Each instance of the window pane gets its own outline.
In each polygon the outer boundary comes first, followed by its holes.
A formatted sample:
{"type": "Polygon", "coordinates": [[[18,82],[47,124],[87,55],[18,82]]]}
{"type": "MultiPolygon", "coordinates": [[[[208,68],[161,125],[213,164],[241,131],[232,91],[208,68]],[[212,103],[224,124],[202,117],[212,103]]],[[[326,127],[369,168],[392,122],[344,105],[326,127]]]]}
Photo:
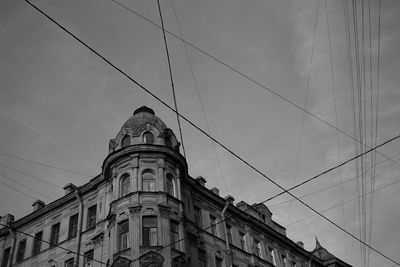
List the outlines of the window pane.
{"type": "Polygon", "coordinates": [[[83,259],[84,266],[85,266],[92,263],[94,254],[94,251],[92,250],[88,250],[90,251],[85,252],[84,257],[84,261],[83,259]]]}
{"type": "Polygon", "coordinates": [[[146,246],[156,246],[157,244],[157,217],[155,216],[147,216],[142,218],[142,227],[143,227],[142,231],[142,235],[143,245],[146,246]]]}
{"type": "Polygon", "coordinates": [[[51,248],[58,244],[59,235],[60,223],[56,223],[58,224],[53,225],[51,230],[50,243],[50,248],[51,248]]]}
{"type": "Polygon", "coordinates": [[[76,214],[70,217],[69,228],[68,238],[71,238],[76,237],[77,233],[78,218],[78,214],[76,214]]]}
{"type": "Polygon", "coordinates": [[[89,208],[88,209],[87,225],[87,229],[88,229],[92,228],[96,226],[96,214],[97,206],[95,205],[89,208]]]}
{"type": "Polygon", "coordinates": [[[148,132],[143,135],[143,139],[144,143],[149,144],[153,144],[154,142],[154,138],[153,134],[152,134],[148,132]]]}
{"type": "Polygon", "coordinates": [[[1,263],[1,267],[7,267],[10,253],[11,248],[8,248],[4,250],[3,255],[2,261],[1,263]]]}
{"type": "Polygon", "coordinates": [[[130,176],[128,174],[124,174],[121,178],[120,195],[122,197],[126,195],[130,192],[130,176]]]}
{"type": "Polygon", "coordinates": [[[35,234],[35,237],[33,242],[32,255],[34,256],[38,254],[39,254],[39,253],[41,249],[41,244],[42,236],[43,232],[39,232],[35,234]]]}
{"type": "Polygon", "coordinates": [[[16,260],[18,262],[22,261],[24,258],[26,243],[26,239],[21,241],[20,240],[17,253],[16,260]]]}

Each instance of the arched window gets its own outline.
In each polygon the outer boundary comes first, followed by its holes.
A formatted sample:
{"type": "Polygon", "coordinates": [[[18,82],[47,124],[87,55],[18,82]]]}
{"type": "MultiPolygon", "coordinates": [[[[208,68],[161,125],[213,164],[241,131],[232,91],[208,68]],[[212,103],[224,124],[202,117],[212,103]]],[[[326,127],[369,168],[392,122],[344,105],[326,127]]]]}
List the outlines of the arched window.
{"type": "Polygon", "coordinates": [[[166,190],[168,194],[175,197],[175,182],[172,175],[171,174],[167,174],[166,179],[166,190]]]}
{"type": "Polygon", "coordinates": [[[120,196],[122,197],[126,195],[130,192],[130,178],[129,174],[123,174],[120,179],[120,196]]]}
{"type": "Polygon", "coordinates": [[[143,134],[143,142],[146,144],[153,144],[154,142],[154,137],[152,133],[148,132],[147,132],[143,134]]]}
{"type": "Polygon", "coordinates": [[[122,139],[121,144],[121,148],[125,147],[130,145],[130,137],[127,133],[122,139]]]}
{"type": "Polygon", "coordinates": [[[155,190],[155,185],[156,181],[155,179],[154,172],[151,170],[145,170],[142,174],[142,190],[145,191],[150,192],[154,192],[155,190]]]}

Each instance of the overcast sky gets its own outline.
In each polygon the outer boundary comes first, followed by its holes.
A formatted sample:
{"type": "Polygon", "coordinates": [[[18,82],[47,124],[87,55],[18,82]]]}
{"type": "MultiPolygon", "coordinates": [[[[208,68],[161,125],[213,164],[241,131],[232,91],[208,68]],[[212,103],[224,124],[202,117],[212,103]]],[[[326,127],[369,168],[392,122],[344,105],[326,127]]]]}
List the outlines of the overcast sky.
{"type": "MultiPolygon", "coordinates": [[[[68,183],[81,185],[101,172],[101,165],[108,152],[108,140],[113,138],[135,109],[143,105],[149,106],[178,135],[176,117],[171,111],[131,82],[22,0],[1,0],[0,6],[0,141],[0,181],[26,193],[29,197],[3,184],[0,188],[0,214],[13,213],[17,219],[31,212],[33,199],[43,199],[47,204],[63,195],[62,186],[68,183]],[[44,163],[88,175],[67,172],[8,157],[4,154],[44,163]],[[43,179],[58,186],[42,182],[35,178],[43,179]]],[[[184,39],[298,105],[340,129],[348,135],[353,137],[354,125],[346,40],[346,28],[343,1],[307,0],[216,0],[173,0],[184,39]]],[[[282,186],[289,187],[338,164],[342,161],[356,155],[355,141],[282,99],[191,47],[187,49],[194,76],[191,72],[182,42],[167,34],[179,111],[207,132],[207,120],[213,136],[282,186]],[[197,94],[194,79],[199,87],[197,94]]],[[[109,0],[77,1],[40,0],[34,2],[48,14],[167,103],[173,105],[167,62],[161,30],[109,0]]],[[[182,120],[183,133],[190,175],[195,178],[200,175],[206,178],[208,188],[219,187],[222,196],[230,194],[238,201],[243,200],[251,204],[262,201],[278,193],[279,189],[218,146],[215,150],[210,140],[182,120]]],[[[400,4],[395,0],[381,0],[380,71],[377,142],[382,142],[399,134],[400,96],[399,53],[400,43],[400,4]]],[[[287,235],[295,241],[303,241],[307,250],[313,250],[317,235],[321,244],[338,257],[356,266],[361,266],[359,243],[318,216],[298,221],[314,213],[296,201],[273,205],[291,199],[283,196],[267,203],[273,214],[273,219],[287,228],[287,235]]],[[[400,213],[399,182],[400,166],[377,154],[376,178],[374,200],[371,245],[389,257],[400,262],[400,213]]],[[[298,197],[330,187],[303,200],[321,212],[341,202],[345,203],[323,214],[355,235],[359,236],[358,201],[346,201],[357,197],[356,161],[354,161],[295,190],[298,197]],[[348,181],[340,186],[332,186],[342,181],[348,181]]],[[[366,88],[370,91],[369,82],[372,76],[373,92],[376,92],[378,43],[378,0],[371,0],[371,41],[372,75],[369,71],[369,31],[365,32],[366,88]]],[[[136,12],[159,24],[159,18],[156,0],[121,1],[136,12]]],[[[166,29],[179,35],[179,29],[170,0],[161,0],[166,29]]],[[[400,144],[397,140],[379,149],[382,153],[397,160],[400,144]]],[[[392,262],[371,251],[371,266],[393,266],[392,262]]],[[[368,137],[373,128],[370,123],[371,110],[367,104],[365,131],[368,137]]],[[[369,20],[365,18],[365,28],[369,27],[369,20]]]]}

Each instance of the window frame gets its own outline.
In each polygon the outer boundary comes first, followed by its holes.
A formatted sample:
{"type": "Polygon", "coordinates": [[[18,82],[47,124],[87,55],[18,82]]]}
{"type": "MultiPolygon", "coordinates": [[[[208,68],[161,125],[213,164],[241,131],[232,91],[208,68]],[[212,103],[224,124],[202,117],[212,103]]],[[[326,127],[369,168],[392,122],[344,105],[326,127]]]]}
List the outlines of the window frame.
{"type": "Polygon", "coordinates": [[[43,235],[43,231],[41,231],[36,233],[35,233],[33,242],[32,247],[32,256],[34,256],[38,255],[41,251],[41,247],[43,235]]]}
{"type": "Polygon", "coordinates": [[[195,205],[193,206],[194,210],[194,216],[195,224],[200,228],[202,228],[203,227],[202,218],[201,208],[195,205]]]}
{"type": "Polygon", "coordinates": [[[219,234],[217,226],[217,217],[211,214],[209,215],[210,219],[210,227],[211,233],[215,236],[219,237],[219,234]]]}
{"type": "Polygon", "coordinates": [[[158,245],[158,220],[157,216],[142,216],[142,245],[147,247],[156,246],[158,245]]]}
{"type": "Polygon", "coordinates": [[[150,169],[147,169],[143,171],[141,176],[142,182],[142,191],[145,192],[155,192],[156,190],[156,178],[155,173],[154,171],[150,169]]]}
{"type": "Polygon", "coordinates": [[[119,251],[122,251],[126,249],[130,248],[130,241],[129,220],[123,220],[125,221],[121,221],[118,225],[118,247],[119,251]]]}
{"type": "Polygon", "coordinates": [[[87,266],[88,263],[92,263],[94,258],[94,250],[93,249],[86,251],[84,254],[83,261],[83,265],[84,267],[87,266]]]}
{"type": "Polygon", "coordinates": [[[74,267],[74,258],[69,258],[71,259],[66,260],[64,264],[64,267],[74,267]]]}
{"type": "Polygon", "coordinates": [[[178,243],[179,237],[179,222],[176,221],[171,219],[170,222],[170,239],[171,247],[175,249],[179,250],[179,241],[178,243]]]}
{"type": "Polygon", "coordinates": [[[126,195],[130,193],[131,189],[131,185],[130,176],[128,173],[125,173],[121,175],[120,180],[120,197],[126,196],[126,195]]]}
{"type": "Polygon", "coordinates": [[[7,267],[10,259],[11,249],[11,247],[9,247],[5,249],[4,248],[3,252],[1,264],[1,267],[7,267]]]}
{"type": "Polygon", "coordinates": [[[73,214],[75,215],[70,216],[68,232],[68,239],[69,239],[73,238],[77,236],[78,229],[78,225],[79,213],[73,214]]]}
{"type": "Polygon", "coordinates": [[[202,249],[198,249],[198,263],[199,267],[207,267],[207,255],[206,251],[202,249]]]}
{"type": "Polygon", "coordinates": [[[176,191],[175,180],[172,174],[168,173],[166,176],[166,192],[170,195],[174,197],[176,197],[176,191]]]}
{"type": "Polygon", "coordinates": [[[240,231],[239,230],[240,242],[240,248],[245,251],[247,251],[247,246],[246,237],[245,233],[244,233],[240,231]]]}
{"type": "Polygon", "coordinates": [[[57,246],[59,242],[60,232],[60,222],[57,223],[52,225],[51,229],[50,240],[50,249],[55,247],[57,246]]]}
{"type": "Polygon", "coordinates": [[[18,246],[18,247],[16,255],[16,263],[18,263],[24,260],[25,253],[27,241],[26,239],[23,239],[19,241],[18,246]]]}
{"type": "Polygon", "coordinates": [[[87,212],[87,221],[86,230],[92,229],[92,228],[96,227],[97,208],[97,204],[88,207],[87,212]]]}
{"type": "Polygon", "coordinates": [[[147,131],[142,134],[142,139],[144,144],[154,144],[155,138],[153,133],[149,131],[147,131]],[[147,138],[150,137],[150,139],[147,138]]]}

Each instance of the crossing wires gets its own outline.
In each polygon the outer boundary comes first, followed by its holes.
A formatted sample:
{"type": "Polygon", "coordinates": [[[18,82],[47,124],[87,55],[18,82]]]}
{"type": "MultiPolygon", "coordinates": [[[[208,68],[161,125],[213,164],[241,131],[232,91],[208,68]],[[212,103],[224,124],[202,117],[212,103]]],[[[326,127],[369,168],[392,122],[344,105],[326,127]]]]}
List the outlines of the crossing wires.
{"type": "Polygon", "coordinates": [[[186,158],[186,154],[184,145],[182,132],[178,110],[177,102],[176,97],[175,88],[173,80],[173,76],[172,72],[170,59],[168,46],[165,33],[165,29],[163,19],[161,8],[159,0],[157,0],[157,3],[160,17],[162,30],[163,34],[164,43],[166,51],[168,65],[170,78],[171,85],[173,96],[174,103],[174,107],[176,111],[176,116],[179,130],[182,147],[183,153],[185,158],[186,158]]]}

